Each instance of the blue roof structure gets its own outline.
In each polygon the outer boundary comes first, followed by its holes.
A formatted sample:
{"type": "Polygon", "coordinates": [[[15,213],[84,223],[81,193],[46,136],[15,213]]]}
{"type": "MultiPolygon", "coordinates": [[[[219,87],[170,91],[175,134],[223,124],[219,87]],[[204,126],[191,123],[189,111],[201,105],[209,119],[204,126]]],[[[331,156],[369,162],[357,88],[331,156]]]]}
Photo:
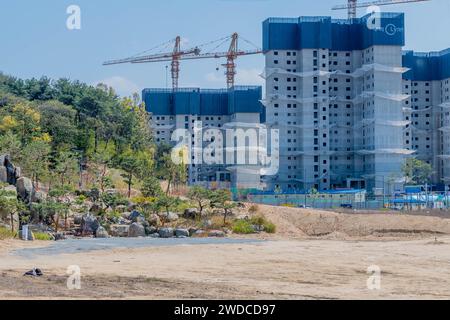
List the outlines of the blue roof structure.
{"type": "Polygon", "coordinates": [[[329,49],[335,51],[343,51],[362,50],[374,45],[387,45],[404,46],[405,42],[404,21],[404,13],[380,13],[379,18],[380,26],[373,25],[375,21],[370,14],[358,19],[333,19],[330,17],[310,17],[288,18],[270,18],[263,22],[263,51],[266,52],[273,50],[295,50],[319,48],[324,49],[329,49]]]}
{"type": "Polygon", "coordinates": [[[261,113],[261,122],[265,122],[265,109],[260,101],[262,98],[262,87],[258,86],[235,86],[229,90],[225,89],[212,89],[184,88],[175,90],[167,89],[144,89],[142,93],[142,98],[146,105],[147,111],[155,115],[230,115],[236,113],[261,113]]]}
{"type": "Polygon", "coordinates": [[[407,80],[418,81],[427,81],[442,80],[450,78],[450,48],[443,51],[425,53],[421,52],[407,51],[403,52],[403,66],[412,69],[403,75],[403,78],[407,80]]]}

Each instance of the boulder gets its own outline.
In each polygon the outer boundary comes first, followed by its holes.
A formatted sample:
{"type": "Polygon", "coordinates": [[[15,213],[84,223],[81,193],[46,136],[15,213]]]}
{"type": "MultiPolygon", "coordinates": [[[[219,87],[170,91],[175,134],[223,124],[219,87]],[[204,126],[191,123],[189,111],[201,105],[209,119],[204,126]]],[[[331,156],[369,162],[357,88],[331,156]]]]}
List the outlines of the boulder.
{"type": "Polygon", "coordinates": [[[178,237],[189,237],[190,235],[189,230],[185,229],[176,229],[175,232],[175,236],[178,237]]]}
{"type": "Polygon", "coordinates": [[[127,210],[127,206],[123,205],[120,205],[116,207],[116,211],[122,213],[126,212],[127,210]]]}
{"type": "Polygon", "coordinates": [[[81,226],[82,235],[94,235],[99,227],[100,225],[96,217],[95,217],[90,213],[88,214],[87,214],[82,217],[81,226]]]}
{"type": "Polygon", "coordinates": [[[145,231],[146,235],[150,235],[156,233],[158,232],[156,231],[158,231],[156,227],[152,226],[147,226],[146,228],[145,226],[145,231]]]}
{"type": "Polygon", "coordinates": [[[22,178],[22,171],[20,167],[15,167],[14,175],[15,175],[16,180],[20,178],[21,176],[22,178]]]}
{"type": "Polygon", "coordinates": [[[254,231],[256,233],[264,232],[265,228],[263,225],[251,225],[251,227],[254,231]]]}
{"type": "Polygon", "coordinates": [[[206,237],[207,235],[207,233],[203,230],[196,230],[193,234],[192,236],[195,237],[206,237]]]}
{"type": "Polygon", "coordinates": [[[16,185],[17,192],[21,199],[26,202],[30,202],[32,198],[33,190],[33,185],[32,181],[28,178],[24,177],[22,177],[17,180],[16,185]]]}
{"type": "Polygon", "coordinates": [[[2,166],[0,166],[0,183],[6,183],[8,182],[8,178],[7,171],[6,167],[2,166]]]}
{"type": "Polygon", "coordinates": [[[218,230],[213,230],[208,233],[209,238],[210,237],[225,237],[225,232],[218,230]]]}
{"type": "Polygon", "coordinates": [[[142,219],[145,220],[145,218],[141,213],[137,211],[134,211],[129,215],[128,220],[131,220],[133,222],[137,222],[141,223],[142,219]]]}
{"type": "Polygon", "coordinates": [[[59,232],[55,234],[54,235],[54,240],[56,241],[60,241],[67,240],[67,238],[65,234],[60,232],[59,232]]]}
{"type": "Polygon", "coordinates": [[[31,201],[34,203],[42,203],[47,198],[47,194],[45,192],[41,191],[34,191],[31,197],[31,201]]]}
{"type": "Polygon", "coordinates": [[[83,216],[81,215],[75,215],[73,219],[74,224],[77,225],[81,225],[82,223],[83,216]]]}
{"type": "Polygon", "coordinates": [[[118,224],[123,225],[130,225],[132,222],[130,220],[122,218],[119,218],[118,220],[118,224]]]}
{"type": "Polygon", "coordinates": [[[190,219],[195,220],[198,216],[199,214],[196,208],[185,209],[183,216],[186,219],[190,219]]]}
{"type": "Polygon", "coordinates": [[[174,229],[172,228],[162,228],[159,230],[159,234],[161,238],[170,238],[174,237],[174,229]]]}
{"type": "Polygon", "coordinates": [[[150,234],[149,237],[152,238],[160,238],[160,237],[159,233],[152,233],[154,234],[150,234]]]}
{"type": "Polygon", "coordinates": [[[171,212],[167,213],[164,213],[160,215],[166,220],[164,221],[170,222],[174,222],[178,220],[179,218],[178,214],[171,212]]]}
{"type": "Polygon", "coordinates": [[[202,227],[206,229],[211,228],[213,224],[211,220],[203,220],[202,223],[202,227]]]}
{"type": "Polygon", "coordinates": [[[137,237],[144,237],[146,236],[145,231],[145,229],[143,225],[138,223],[133,223],[129,228],[128,237],[136,238],[137,237]]]}
{"type": "MultiPolygon", "coordinates": [[[[34,241],[35,239],[34,233],[29,229],[28,230],[28,234],[26,236],[27,240],[30,241],[34,241]]],[[[24,236],[22,232],[24,231],[20,230],[19,233],[19,237],[20,239],[24,239],[24,236]]]]}
{"type": "Polygon", "coordinates": [[[116,237],[128,237],[130,226],[128,225],[111,225],[110,228],[110,232],[111,236],[116,237]]]}
{"type": "Polygon", "coordinates": [[[109,234],[108,233],[104,227],[100,226],[96,231],[96,238],[109,238],[109,234]]]}
{"type": "Polygon", "coordinates": [[[156,226],[156,227],[161,225],[161,221],[160,217],[156,214],[151,214],[148,220],[149,224],[152,226],[156,226]]]}
{"type": "Polygon", "coordinates": [[[121,212],[121,216],[124,220],[125,219],[129,220],[129,218],[131,214],[131,212],[123,212],[122,214],[121,212]]]}

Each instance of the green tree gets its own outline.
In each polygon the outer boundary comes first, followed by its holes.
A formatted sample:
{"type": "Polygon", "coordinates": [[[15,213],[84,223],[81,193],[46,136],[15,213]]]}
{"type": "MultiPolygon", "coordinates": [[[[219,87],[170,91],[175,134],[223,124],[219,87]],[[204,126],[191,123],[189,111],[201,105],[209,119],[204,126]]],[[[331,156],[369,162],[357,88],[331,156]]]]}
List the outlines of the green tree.
{"type": "Polygon", "coordinates": [[[237,207],[237,204],[232,201],[232,193],[228,190],[217,190],[212,192],[211,199],[211,207],[221,209],[223,210],[224,222],[224,226],[226,226],[228,216],[230,215],[233,209],[237,207]]]}
{"type": "Polygon", "coordinates": [[[139,174],[140,167],[140,163],[139,159],[135,155],[130,152],[127,152],[119,157],[117,161],[117,166],[124,172],[122,175],[123,178],[128,187],[128,193],[127,191],[128,198],[131,198],[131,190],[133,183],[133,178],[139,174]]]}
{"type": "Polygon", "coordinates": [[[3,216],[10,216],[11,231],[14,232],[14,215],[16,214],[20,214],[21,212],[25,210],[25,206],[22,202],[18,200],[16,195],[12,192],[9,192],[4,190],[0,190],[0,214],[3,216]]]}
{"type": "Polygon", "coordinates": [[[415,158],[408,158],[405,162],[402,168],[402,171],[405,177],[407,183],[420,184],[424,184],[428,183],[432,174],[433,170],[431,165],[423,161],[419,160],[415,158]]]}
{"type": "Polygon", "coordinates": [[[209,207],[212,198],[213,192],[200,186],[194,186],[190,188],[190,189],[187,196],[189,199],[195,203],[199,211],[199,216],[201,217],[203,213],[204,210],[209,207]]]}
{"type": "Polygon", "coordinates": [[[58,178],[59,182],[59,186],[62,187],[69,183],[75,175],[79,170],[79,161],[76,154],[72,152],[63,150],[59,152],[56,157],[54,167],[52,171],[55,173],[58,178]]]}
{"type": "Polygon", "coordinates": [[[143,183],[141,189],[141,193],[142,193],[144,197],[158,197],[162,195],[163,193],[160,182],[156,177],[151,176],[144,178],[143,183]]]}
{"type": "Polygon", "coordinates": [[[14,134],[10,131],[9,130],[6,134],[2,135],[0,135],[0,154],[8,154],[10,155],[12,160],[15,161],[20,161],[22,148],[21,147],[21,142],[18,136],[14,134]]]}
{"type": "Polygon", "coordinates": [[[22,163],[23,169],[26,173],[32,180],[35,186],[35,187],[39,187],[39,181],[44,177],[48,175],[49,171],[49,155],[51,150],[50,145],[46,142],[38,140],[29,143],[23,148],[22,155],[22,163]]]}

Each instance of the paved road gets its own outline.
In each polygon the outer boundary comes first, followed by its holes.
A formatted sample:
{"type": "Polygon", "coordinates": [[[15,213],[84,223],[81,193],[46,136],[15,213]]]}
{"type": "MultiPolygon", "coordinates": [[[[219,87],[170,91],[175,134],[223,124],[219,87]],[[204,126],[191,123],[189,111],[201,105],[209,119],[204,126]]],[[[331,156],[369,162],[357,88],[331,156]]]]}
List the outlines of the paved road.
{"type": "Polygon", "coordinates": [[[17,250],[12,253],[15,255],[30,258],[34,256],[69,254],[92,251],[99,250],[106,250],[114,248],[137,248],[161,246],[195,245],[209,245],[236,244],[255,243],[262,242],[261,240],[241,239],[219,238],[177,238],[165,239],[143,238],[111,238],[107,239],[72,239],[63,241],[53,242],[48,246],[40,248],[29,248],[17,250]]]}

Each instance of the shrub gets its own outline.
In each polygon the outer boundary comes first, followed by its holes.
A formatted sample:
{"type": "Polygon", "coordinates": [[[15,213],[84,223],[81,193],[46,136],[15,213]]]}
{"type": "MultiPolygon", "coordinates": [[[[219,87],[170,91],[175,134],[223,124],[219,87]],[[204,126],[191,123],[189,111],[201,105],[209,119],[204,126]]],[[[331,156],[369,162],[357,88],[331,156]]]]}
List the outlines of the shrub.
{"type": "Polygon", "coordinates": [[[255,205],[250,206],[250,209],[249,207],[248,211],[250,214],[255,214],[259,212],[259,206],[255,204],[255,205]]]}
{"type": "Polygon", "coordinates": [[[243,220],[237,220],[234,224],[232,229],[234,233],[239,234],[250,234],[255,233],[254,228],[253,230],[252,225],[249,221],[243,220]]]}
{"type": "Polygon", "coordinates": [[[4,227],[0,227],[0,240],[11,239],[15,237],[15,234],[9,229],[4,227]]]}
{"type": "Polygon", "coordinates": [[[264,224],[264,228],[265,232],[272,234],[276,233],[276,225],[271,222],[266,222],[268,223],[264,224]]]}
{"type": "Polygon", "coordinates": [[[260,215],[260,216],[253,217],[250,221],[250,224],[254,225],[263,226],[266,233],[275,233],[276,231],[276,225],[266,219],[264,216],[260,215]]]}
{"type": "Polygon", "coordinates": [[[37,233],[34,233],[35,240],[45,241],[49,241],[53,240],[51,235],[47,234],[49,233],[35,232],[37,233]]]}
{"type": "Polygon", "coordinates": [[[298,207],[294,204],[288,203],[280,205],[283,207],[292,208],[298,207]]]}

